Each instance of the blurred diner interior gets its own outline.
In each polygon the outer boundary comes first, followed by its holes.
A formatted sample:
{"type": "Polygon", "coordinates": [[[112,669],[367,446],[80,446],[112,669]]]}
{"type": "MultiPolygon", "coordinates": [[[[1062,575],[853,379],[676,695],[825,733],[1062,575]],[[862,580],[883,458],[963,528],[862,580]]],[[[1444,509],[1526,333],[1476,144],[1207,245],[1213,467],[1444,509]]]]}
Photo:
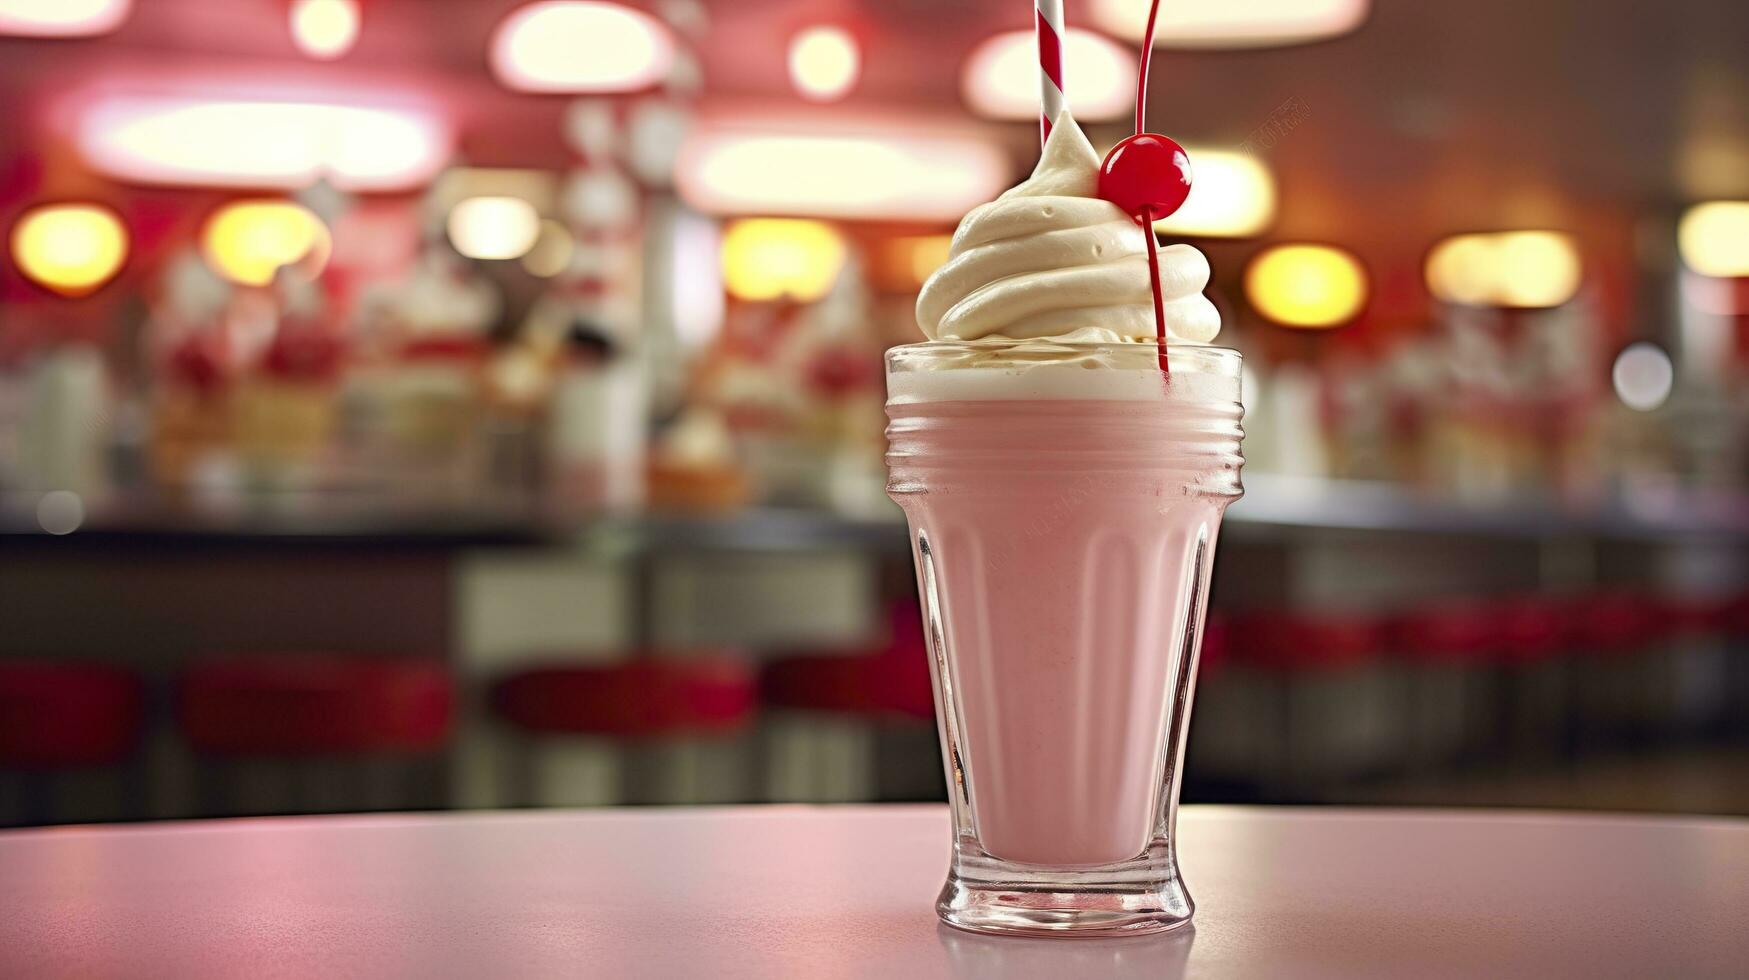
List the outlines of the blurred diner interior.
{"type": "MultiPolygon", "coordinates": [[[[943,800],[945,787],[905,521],[884,493],[882,351],[921,339],[912,306],[962,213],[1024,177],[1039,153],[1032,8],[1019,0],[0,0],[0,703],[0,826],[253,814],[533,806],[943,800]]],[[[1227,517],[1190,736],[1186,802],[1528,806],[1749,815],[1749,6],[1740,1],[1169,0],[1154,60],[1149,123],[1189,147],[1197,178],[1190,201],[1156,230],[1207,252],[1224,344],[1246,355],[1245,494],[1227,517]]],[[[1144,1],[1071,0],[1065,49],[1069,104],[1102,151],[1128,132],[1144,1]]]]}

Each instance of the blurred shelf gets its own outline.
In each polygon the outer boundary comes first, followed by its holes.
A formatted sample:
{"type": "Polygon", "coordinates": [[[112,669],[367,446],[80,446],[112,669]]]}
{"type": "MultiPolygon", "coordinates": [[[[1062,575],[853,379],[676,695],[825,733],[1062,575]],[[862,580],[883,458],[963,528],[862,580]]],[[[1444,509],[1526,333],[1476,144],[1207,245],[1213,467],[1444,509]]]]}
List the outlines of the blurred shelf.
{"type": "MultiPolygon", "coordinates": [[[[730,514],[613,516],[552,513],[525,506],[430,508],[386,506],[380,498],[333,495],[275,495],[241,506],[206,511],[156,502],[97,508],[74,533],[56,538],[42,531],[34,515],[34,495],[12,493],[0,505],[0,538],[64,542],[169,545],[311,544],[424,547],[509,546],[570,546],[610,555],[673,551],[774,552],[844,548],[904,552],[909,540],[896,508],[890,517],[847,517],[807,509],[755,508],[730,514]]],[[[1726,494],[1669,493],[1618,499],[1581,510],[1544,501],[1480,507],[1426,497],[1394,484],[1253,474],[1246,477],[1246,494],[1228,513],[1231,532],[1253,541],[1296,532],[1337,531],[1511,539],[1699,540],[1749,543],[1749,498],[1726,494]]]]}
{"type": "Polygon", "coordinates": [[[1507,538],[1578,537],[1628,539],[1724,538],[1749,541],[1749,498],[1734,494],[1674,491],[1623,497],[1582,508],[1549,501],[1525,501],[1499,505],[1474,505],[1420,495],[1400,485],[1378,481],[1337,480],[1250,473],[1245,477],[1246,495],[1229,510],[1229,520],[1235,524],[1280,529],[1344,530],[1507,538]]]}

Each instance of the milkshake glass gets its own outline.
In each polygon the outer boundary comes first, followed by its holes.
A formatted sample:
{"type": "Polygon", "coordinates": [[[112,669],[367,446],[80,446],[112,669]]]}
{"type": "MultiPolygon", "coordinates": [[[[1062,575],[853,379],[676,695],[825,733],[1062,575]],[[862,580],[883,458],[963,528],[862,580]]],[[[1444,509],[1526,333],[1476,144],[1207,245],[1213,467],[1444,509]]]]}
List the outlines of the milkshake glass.
{"type": "Polygon", "coordinates": [[[1159,373],[1155,345],[1033,342],[1012,345],[929,343],[896,348],[888,353],[889,493],[908,515],[933,669],[937,712],[953,819],[953,854],[937,912],[951,925],[978,931],[1030,934],[1131,934],[1171,928],[1189,920],[1193,907],[1176,868],[1174,821],[1212,558],[1223,509],[1240,495],[1240,355],[1227,349],[1189,345],[1169,347],[1170,378],[1159,373]]]}

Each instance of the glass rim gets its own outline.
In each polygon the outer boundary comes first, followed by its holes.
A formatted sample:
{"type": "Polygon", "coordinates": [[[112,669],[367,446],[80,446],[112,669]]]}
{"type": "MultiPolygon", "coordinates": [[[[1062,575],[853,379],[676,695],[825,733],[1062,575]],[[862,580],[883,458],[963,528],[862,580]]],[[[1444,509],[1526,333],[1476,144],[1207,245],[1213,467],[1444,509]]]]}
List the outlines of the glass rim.
{"type": "MultiPolygon", "coordinates": [[[[1015,339],[1003,337],[944,341],[928,340],[894,345],[885,350],[888,355],[901,352],[923,353],[936,350],[972,353],[1001,351],[1024,347],[1041,348],[1052,347],[1075,351],[1089,351],[1114,349],[1128,352],[1157,350],[1160,345],[1154,340],[1110,341],[1068,341],[1049,338],[1033,338],[1015,339]]],[[[1205,352],[1216,357],[1229,355],[1242,358],[1244,354],[1236,348],[1217,344],[1185,342],[1169,342],[1165,345],[1169,355],[1174,351],[1205,352]]]]}
{"type": "MultiPolygon", "coordinates": [[[[1054,363],[1096,365],[1123,372],[1156,370],[1160,345],[1152,341],[1060,341],[1040,339],[1012,341],[1006,338],[998,341],[930,341],[898,345],[888,348],[882,357],[889,374],[954,366],[1019,367],[1042,368],[1054,363]]],[[[1238,375],[1244,363],[1244,355],[1235,348],[1193,343],[1167,344],[1165,348],[1169,369],[1182,365],[1188,374],[1238,375]]]]}

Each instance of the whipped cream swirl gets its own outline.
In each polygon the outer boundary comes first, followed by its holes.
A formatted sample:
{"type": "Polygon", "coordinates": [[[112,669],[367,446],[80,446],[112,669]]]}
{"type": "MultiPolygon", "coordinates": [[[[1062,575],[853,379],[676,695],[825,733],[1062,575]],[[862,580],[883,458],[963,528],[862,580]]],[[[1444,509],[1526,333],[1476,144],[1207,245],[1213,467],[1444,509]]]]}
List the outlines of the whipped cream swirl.
{"type": "MultiPolygon", "coordinates": [[[[1157,337],[1149,275],[1146,231],[1115,205],[1096,196],[1099,157],[1072,117],[1064,111],[1055,122],[1036,169],[1029,179],[967,214],[955,231],[948,261],[923,285],[916,307],[917,321],[930,340],[947,341],[1050,339],[1071,342],[1139,342],[1157,337]]],[[[1167,338],[1176,343],[1208,343],[1219,333],[1219,313],[1202,294],[1210,274],[1206,258],[1192,246],[1177,243],[1158,251],[1167,338]]]]}

